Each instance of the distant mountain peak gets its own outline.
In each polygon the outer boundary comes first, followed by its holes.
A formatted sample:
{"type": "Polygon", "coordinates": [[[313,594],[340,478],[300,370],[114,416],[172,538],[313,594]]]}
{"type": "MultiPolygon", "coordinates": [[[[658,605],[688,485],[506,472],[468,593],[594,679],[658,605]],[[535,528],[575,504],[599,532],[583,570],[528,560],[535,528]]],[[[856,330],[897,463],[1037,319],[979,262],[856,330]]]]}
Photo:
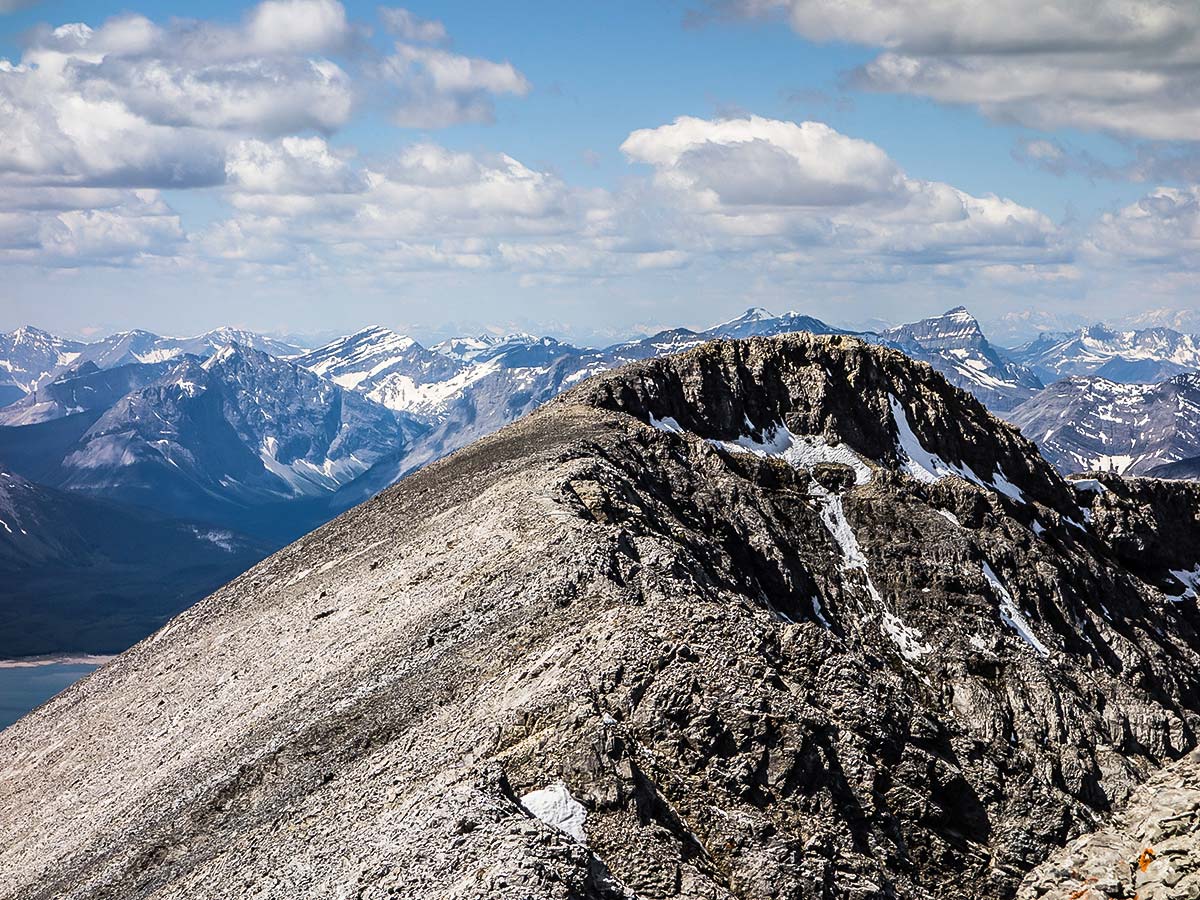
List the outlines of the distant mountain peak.
{"type": "Polygon", "coordinates": [[[711,330],[715,330],[729,326],[761,322],[771,320],[777,318],[773,313],[762,307],[749,307],[740,315],[734,318],[719,324],[711,330]]]}

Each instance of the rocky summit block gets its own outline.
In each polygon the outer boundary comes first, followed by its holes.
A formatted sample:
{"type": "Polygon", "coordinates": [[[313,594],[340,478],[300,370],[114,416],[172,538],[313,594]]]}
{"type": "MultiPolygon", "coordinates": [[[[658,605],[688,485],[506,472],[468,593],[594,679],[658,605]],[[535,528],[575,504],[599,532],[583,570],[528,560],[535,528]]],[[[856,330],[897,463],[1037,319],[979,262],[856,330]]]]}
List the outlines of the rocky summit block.
{"type": "Polygon", "coordinates": [[[926,366],[851,338],[796,336],[709,344],[592,379],[520,422],[431,465],[254,568],[0,735],[0,897],[13,898],[708,898],[1007,898],[1052,849],[1093,828],[1154,771],[1195,747],[1200,716],[1200,638],[1191,573],[1200,512],[1195,495],[1116,489],[1123,481],[1065,483],[1022,436],[926,366]],[[1138,540],[1155,552],[1133,572],[1127,562],[1138,540]]]}

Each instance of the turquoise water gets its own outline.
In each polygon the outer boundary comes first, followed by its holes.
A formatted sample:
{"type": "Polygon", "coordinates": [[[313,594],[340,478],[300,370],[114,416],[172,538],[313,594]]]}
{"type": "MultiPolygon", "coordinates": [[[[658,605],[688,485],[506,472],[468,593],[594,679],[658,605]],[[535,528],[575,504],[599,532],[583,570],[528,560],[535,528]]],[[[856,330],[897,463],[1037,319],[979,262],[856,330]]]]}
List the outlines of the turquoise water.
{"type": "Polygon", "coordinates": [[[0,729],[7,727],[28,712],[60,692],[80,678],[99,666],[94,663],[49,663],[42,665],[12,668],[0,667],[0,729]]]}

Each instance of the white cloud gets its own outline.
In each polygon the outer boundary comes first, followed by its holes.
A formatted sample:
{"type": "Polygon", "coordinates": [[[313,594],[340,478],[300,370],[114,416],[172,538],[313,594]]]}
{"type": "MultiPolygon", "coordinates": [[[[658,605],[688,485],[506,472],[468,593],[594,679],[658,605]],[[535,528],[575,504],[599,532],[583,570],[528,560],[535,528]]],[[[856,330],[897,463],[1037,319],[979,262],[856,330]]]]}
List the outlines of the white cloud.
{"type": "Polygon", "coordinates": [[[812,258],[813,247],[855,255],[865,252],[901,259],[910,264],[950,260],[1035,261],[1063,253],[1057,228],[1042,213],[997,196],[975,197],[946,184],[909,178],[877,145],[845,136],[821,123],[793,123],[755,117],[714,121],[685,117],[670,125],[634,132],[621,147],[631,160],[654,166],[658,200],[685,220],[677,223],[677,232],[695,245],[722,243],[731,248],[755,241],[759,249],[774,248],[782,259],[812,258]]]}
{"type": "Polygon", "coordinates": [[[742,15],[757,16],[784,13],[795,31],[817,40],[836,40],[889,47],[901,46],[929,53],[991,53],[1101,49],[1139,48],[1161,44],[1197,22],[1187,5],[1150,0],[945,0],[937,4],[923,0],[731,0],[721,5],[742,15]]]}
{"type": "Polygon", "coordinates": [[[1092,228],[1084,247],[1090,262],[1105,266],[1152,265],[1162,270],[1200,272],[1200,186],[1193,185],[1185,188],[1161,187],[1114,213],[1105,214],[1092,228]]]}
{"type": "MultiPolygon", "coordinates": [[[[338,0],[263,0],[236,25],[174,19],[163,26],[135,13],[117,16],[94,28],[81,22],[33,31],[20,61],[0,60],[0,183],[39,183],[51,185],[187,188],[222,184],[228,173],[249,179],[247,153],[276,139],[307,132],[331,134],[349,121],[363,95],[376,88],[392,95],[397,123],[424,128],[491,119],[496,94],[525,95],[530,83],[511,64],[464,56],[436,47],[400,42],[381,63],[364,63],[362,28],[351,23],[338,0]],[[368,77],[360,84],[328,54],[342,53],[368,77]]],[[[385,20],[403,35],[421,41],[445,39],[444,26],[395,9],[381,11],[385,20]]]]}
{"type": "Polygon", "coordinates": [[[239,191],[254,194],[295,194],[346,193],[360,190],[363,185],[362,176],[353,169],[346,158],[335,153],[322,138],[285,137],[278,141],[269,143],[253,139],[241,141],[231,147],[226,160],[226,172],[229,184],[239,191]]]}
{"type": "Polygon", "coordinates": [[[19,64],[0,59],[0,113],[6,124],[0,135],[0,173],[48,183],[183,187],[219,183],[224,177],[224,148],[243,134],[272,136],[305,129],[332,130],[348,120],[354,100],[349,76],[327,58],[296,55],[291,51],[335,46],[345,40],[345,20],[340,5],[329,0],[271,0],[257,7],[239,29],[178,21],[163,29],[141,16],[120,16],[95,29],[78,23],[36,33],[19,64]],[[306,24],[285,26],[293,17],[306,24]]]}
{"type": "Polygon", "coordinates": [[[841,134],[821,123],[791,123],[758,118],[713,121],[685,118],[659,128],[633,132],[621,148],[630,160],[651,166],[651,176],[629,178],[618,192],[578,188],[504,154],[465,153],[427,142],[407,146],[388,158],[359,159],[338,153],[319,138],[244,142],[231,155],[229,197],[235,214],[191,237],[188,254],[196,267],[234,267],[240,278],[271,270],[273,278],[329,276],[379,287],[416,273],[507,274],[529,289],[591,284],[617,279],[727,278],[738,272],[749,283],[866,284],[975,283],[987,286],[1050,286],[1073,278],[1063,237],[1044,215],[996,196],[976,197],[942,183],[911,179],[879,146],[841,134]]]}
{"type": "Polygon", "coordinates": [[[633,132],[620,148],[630,159],[654,165],[662,182],[711,192],[715,200],[728,205],[811,206],[852,205],[893,194],[902,186],[903,176],[892,160],[876,145],[844,136],[825,124],[814,122],[796,123],[757,118],[712,121],[683,116],[670,125],[633,132]]]}
{"type": "Polygon", "coordinates": [[[490,122],[494,117],[493,96],[504,94],[523,96],[531,90],[528,80],[511,63],[468,57],[438,48],[397,42],[394,53],[385,59],[380,68],[380,77],[393,85],[396,91],[392,117],[398,125],[420,128],[437,128],[461,122],[490,122]]]}
{"type": "Polygon", "coordinates": [[[942,102],[976,105],[988,115],[1040,128],[1070,127],[1157,140],[1194,140],[1200,131],[1200,4],[1165,0],[948,0],[936,4],[913,0],[729,0],[718,7],[745,16],[784,15],[797,33],[818,41],[837,40],[885,48],[886,52],[856,72],[856,82],[869,90],[923,95],[942,102]]]}
{"type": "Polygon", "coordinates": [[[349,39],[350,31],[344,8],[338,0],[265,0],[253,10],[246,27],[247,35],[252,46],[259,52],[297,54],[324,53],[337,48],[349,39]]]}
{"type": "Polygon", "coordinates": [[[367,165],[335,153],[319,138],[243,143],[230,158],[231,201],[237,212],[197,237],[196,253],[213,262],[280,264],[291,257],[308,266],[316,265],[377,271],[380,278],[398,270],[506,268],[524,253],[533,260],[551,243],[588,247],[589,214],[606,203],[605,192],[575,190],[553,175],[532,169],[507,155],[459,153],[431,143],[412,144],[390,158],[367,165]]]}
{"type": "Polygon", "coordinates": [[[149,257],[171,256],[179,251],[185,239],[179,219],[161,200],[155,191],[122,191],[106,193],[104,205],[86,209],[54,209],[47,203],[40,208],[0,211],[0,262],[70,268],[81,266],[124,266],[149,257]]]}
{"type": "Polygon", "coordinates": [[[437,20],[424,19],[403,8],[385,8],[379,10],[380,17],[389,31],[407,41],[422,43],[440,43],[448,40],[448,34],[443,23],[437,20]]]}

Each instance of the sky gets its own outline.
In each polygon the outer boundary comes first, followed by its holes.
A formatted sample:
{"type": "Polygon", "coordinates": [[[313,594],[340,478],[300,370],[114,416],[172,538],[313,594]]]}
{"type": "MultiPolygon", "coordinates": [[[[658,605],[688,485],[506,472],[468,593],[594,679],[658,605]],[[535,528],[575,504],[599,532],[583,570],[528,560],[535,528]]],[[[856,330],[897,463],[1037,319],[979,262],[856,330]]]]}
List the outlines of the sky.
{"type": "Polygon", "coordinates": [[[415,2],[403,7],[333,0],[186,3],[175,0],[0,2],[0,329],[30,324],[79,338],[135,327],[186,335],[224,324],[286,334],[332,334],[376,322],[419,335],[519,328],[592,343],[668,326],[712,324],[753,306],[810,313],[838,325],[907,321],[964,303],[1007,342],[1092,321],[1200,327],[1200,4],[1185,0],[646,0],[638,2],[415,2]]]}

